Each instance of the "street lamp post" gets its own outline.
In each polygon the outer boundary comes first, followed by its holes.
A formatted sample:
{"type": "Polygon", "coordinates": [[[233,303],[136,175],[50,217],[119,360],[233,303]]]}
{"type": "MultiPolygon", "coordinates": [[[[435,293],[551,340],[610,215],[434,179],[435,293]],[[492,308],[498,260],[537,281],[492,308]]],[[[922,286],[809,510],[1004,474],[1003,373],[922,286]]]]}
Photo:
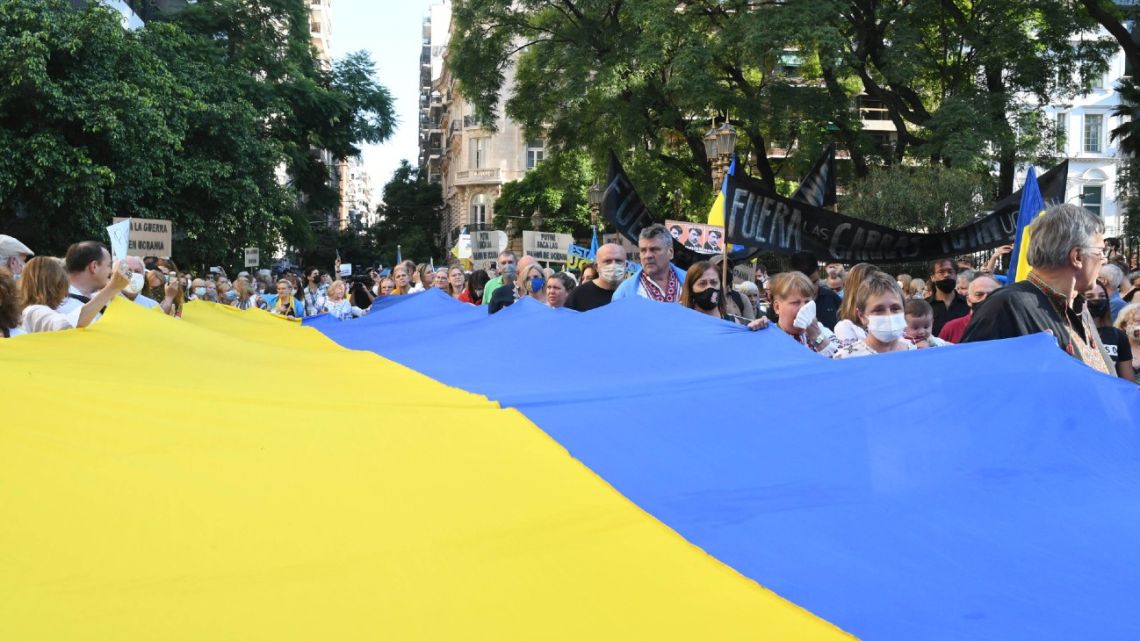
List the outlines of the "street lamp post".
{"type": "MultiPolygon", "coordinates": [[[[714,117],[710,129],[703,138],[705,146],[706,154],[712,166],[712,177],[714,190],[720,189],[725,174],[730,165],[735,149],[737,138],[737,131],[726,120],[721,127],[716,128],[714,117]]],[[[721,282],[727,283],[728,260],[727,249],[728,245],[726,235],[722,233],[721,282]]]]}
{"type": "Polygon", "coordinates": [[[594,183],[588,190],[588,199],[591,210],[591,224],[592,228],[596,229],[600,212],[600,206],[602,201],[604,190],[601,184],[594,183]]]}
{"type": "Polygon", "coordinates": [[[714,189],[720,187],[724,176],[731,162],[737,139],[737,131],[727,121],[718,128],[714,126],[716,121],[703,138],[707,157],[712,168],[712,177],[714,189]]]}

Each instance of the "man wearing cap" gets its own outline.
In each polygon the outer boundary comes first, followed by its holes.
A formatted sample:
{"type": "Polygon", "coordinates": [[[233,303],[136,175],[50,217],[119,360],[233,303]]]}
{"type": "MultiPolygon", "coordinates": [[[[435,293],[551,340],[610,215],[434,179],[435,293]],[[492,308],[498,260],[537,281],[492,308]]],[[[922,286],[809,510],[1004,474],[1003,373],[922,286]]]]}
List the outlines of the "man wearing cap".
{"type": "MultiPolygon", "coordinates": [[[[112,262],[110,253],[105,245],[96,241],[83,241],[70,246],[65,256],[65,267],[68,273],[69,285],[68,296],[60,306],[57,311],[66,316],[73,327],[77,326],[80,311],[87,302],[110,281],[112,270],[112,262]]],[[[101,310],[92,322],[97,321],[105,310],[101,310]]]]}
{"type": "Polygon", "coordinates": [[[14,278],[18,279],[23,270],[24,265],[34,254],[31,249],[14,237],[6,235],[0,235],[0,267],[7,268],[14,278]]]}

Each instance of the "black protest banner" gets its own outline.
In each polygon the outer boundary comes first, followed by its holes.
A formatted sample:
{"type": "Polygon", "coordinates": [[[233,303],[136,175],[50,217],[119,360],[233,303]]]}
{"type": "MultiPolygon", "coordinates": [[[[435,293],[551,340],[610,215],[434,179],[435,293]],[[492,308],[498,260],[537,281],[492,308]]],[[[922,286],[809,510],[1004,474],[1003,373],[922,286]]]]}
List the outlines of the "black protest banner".
{"type": "Polygon", "coordinates": [[[817,207],[827,207],[837,204],[836,167],[835,157],[836,151],[836,143],[830,143],[820,158],[804,177],[796,191],[791,198],[817,207]]]}
{"type": "MultiPolygon", "coordinates": [[[[658,221],[644,204],[614,153],[610,151],[608,181],[601,205],[601,213],[621,234],[633,243],[637,243],[640,230],[658,221]]],[[[804,178],[793,199],[822,207],[836,204],[835,146],[831,144],[804,178]]],[[[684,243],[674,240],[674,262],[683,268],[701,260],[705,260],[709,257],[685,247],[684,243]]],[[[765,247],[738,247],[729,254],[730,264],[746,263],[765,247]]]]}
{"type": "MultiPolygon", "coordinates": [[[[930,260],[972,253],[1013,242],[1020,201],[1020,190],[996,203],[994,209],[971,224],[951,231],[936,233],[916,233],[901,231],[835,213],[781,196],[766,189],[761,182],[746,176],[737,175],[729,177],[726,219],[726,239],[729,243],[784,253],[808,251],[820,259],[842,262],[873,262],[882,263],[930,260]]],[[[1068,167],[1066,161],[1039,177],[1038,183],[1047,206],[1063,202],[1068,167]]]]}
{"type": "MultiPolygon", "coordinates": [[[[640,232],[643,228],[659,222],[648,209],[637,193],[629,177],[624,171],[615,154],[611,151],[610,156],[608,182],[601,202],[601,212],[604,217],[616,230],[633,243],[637,243],[640,232]]],[[[708,255],[693,251],[674,238],[673,245],[674,263],[680,267],[687,268],[696,262],[709,259],[708,255]]],[[[729,253],[729,261],[733,264],[748,260],[758,251],[751,248],[729,253]]]]}

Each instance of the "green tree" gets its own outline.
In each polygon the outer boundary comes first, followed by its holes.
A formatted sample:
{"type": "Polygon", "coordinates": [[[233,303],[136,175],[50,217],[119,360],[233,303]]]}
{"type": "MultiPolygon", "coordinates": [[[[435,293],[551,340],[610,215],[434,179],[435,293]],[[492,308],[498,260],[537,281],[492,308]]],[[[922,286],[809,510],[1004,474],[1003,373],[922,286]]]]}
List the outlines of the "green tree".
{"type": "Polygon", "coordinates": [[[423,262],[434,259],[437,265],[446,263],[445,249],[439,246],[438,235],[442,219],[443,200],[440,185],[431,182],[405,160],[401,164],[383,190],[383,204],[377,209],[381,220],[368,230],[377,253],[373,259],[378,263],[390,265],[395,261],[398,244],[403,258],[423,262]]]}
{"type": "Polygon", "coordinates": [[[729,116],[741,132],[736,151],[746,160],[747,170],[774,188],[778,177],[799,177],[826,143],[837,138],[851,154],[856,175],[865,175],[872,165],[921,160],[983,174],[994,164],[999,168],[998,193],[1010,193],[1017,162],[1043,159],[1054,153],[1052,126],[1041,119],[1035,104],[1081,91],[1086,80],[1103,71],[1113,43],[1081,36],[1096,23],[1066,0],[804,0],[794,3],[759,3],[749,0],[705,0],[696,2],[599,0],[472,0],[456,3],[451,67],[483,119],[491,117],[503,97],[507,115],[523,123],[532,134],[546,133],[555,149],[583,149],[600,162],[610,148],[618,151],[650,207],[667,211],[676,188],[683,189],[685,210],[699,216],[712,199],[711,168],[702,139],[714,112],[719,123],[729,116]],[[889,150],[862,128],[855,102],[860,93],[882,102],[899,135],[889,150]],[[513,67],[514,93],[500,97],[513,67]],[[773,149],[792,150],[791,155],[771,153],[773,149]]]}
{"type": "MultiPolygon", "coordinates": [[[[705,212],[712,199],[711,166],[703,141],[711,113],[719,113],[717,124],[728,114],[741,131],[739,150],[753,172],[772,185],[783,167],[769,162],[769,145],[792,149],[803,132],[822,129],[831,118],[815,107],[825,95],[823,89],[800,76],[818,76],[818,61],[810,55],[790,66],[784,52],[803,49],[820,37],[816,15],[835,7],[831,0],[802,0],[793,11],[777,3],[753,9],[743,0],[681,4],[664,0],[559,2],[491,0],[457,3],[450,62],[466,96],[472,99],[482,120],[491,120],[506,82],[508,66],[515,65],[515,92],[505,98],[507,115],[522,123],[529,132],[546,137],[554,149],[581,149],[601,164],[610,149],[623,151],[623,161],[647,203],[660,211],[671,211],[675,190],[682,189],[685,211],[705,212]]],[[[819,149],[810,149],[805,156],[814,157],[819,149]]]]}
{"type": "Polygon", "coordinates": [[[378,142],[391,134],[393,119],[389,94],[372,80],[371,61],[357,53],[325,70],[315,61],[308,34],[308,9],[303,0],[203,0],[168,19],[152,21],[139,31],[124,31],[118,15],[95,2],[77,12],[64,0],[11,0],[0,4],[0,142],[8,152],[0,162],[0,227],[30,242],[40,252],[58,253],[76,239],[105,237],[104,227],[114,215],[172,219],[175,229],[174,259],[193,266],[237,264],[242,246],[257,246],[268,252],[284,243],[305,249],[314,241],[312,226],[336,208],[338,194],[328,186],[329,168],[321,162],[323,148],[333,160],[355,155],[361,142],[378,142]],[[289,181],[278,181],[279,168],[286,170],[289,181]]]}
{"type": "Polygon", "coordinates": [[[1102,73],[1115,46],[1106,40],[1084,36],[1097,25],[1085,12],[1075,12],[1068,0],[886,0],[879,2],[846,1],[837,24],[843,35],[844,67],[854,72],[870,97],[883,102],[899,134],[892,159],[900,162],[908,152],[951,166],[982,171],[992,163],[998,166],[998,196],[1011,194],[1017,164],[1053,154],[1049,127],[1038,117],[1037,104],[1082,92],[1089,78],[1102,73]]]}
{"type": "Polygon", "coordinates": [[[495,204],[494,226],[499,229],[506,229],[509,222],[514,230],[568,232],[580,238],[590,235],[591,211],[588,199],[588,189],[595,181],[596,173],[586,153],[578,151],[564,151],[553,155],[542,162],[521,180],[505,184],[495,204]]]}
{"type": "Polygon", "coordinates": [[[977,213],[985,209],[993,192],[992,180],[984,174],[939,166],[892,165],[880,168],[872,168],[866,177],[854,181],[846,194],[840,197],[840,210],[848,215],[898,229],[916,232],[940,232],[960,227],[973,221],[977,213]]]}

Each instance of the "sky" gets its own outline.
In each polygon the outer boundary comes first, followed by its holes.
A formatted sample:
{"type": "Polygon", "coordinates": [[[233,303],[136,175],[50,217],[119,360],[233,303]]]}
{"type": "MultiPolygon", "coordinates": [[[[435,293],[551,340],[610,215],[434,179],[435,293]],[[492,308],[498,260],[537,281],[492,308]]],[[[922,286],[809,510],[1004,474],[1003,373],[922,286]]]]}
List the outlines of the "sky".
{"type": "Polygon", "coordinates": [[[353,51],[368,50],[376,66],[377,80],[393,95],[398,123],[394,136],[383,144],[364,146],[363,162],[371,177],[374,192],[377,196],[404,158],[414,165],[417,161],[418,145],[419,57],[422,45],[422,22],[432,4],[432,0],[332,0],[331,46],[334,58],[340,58],[353,51]]]}

